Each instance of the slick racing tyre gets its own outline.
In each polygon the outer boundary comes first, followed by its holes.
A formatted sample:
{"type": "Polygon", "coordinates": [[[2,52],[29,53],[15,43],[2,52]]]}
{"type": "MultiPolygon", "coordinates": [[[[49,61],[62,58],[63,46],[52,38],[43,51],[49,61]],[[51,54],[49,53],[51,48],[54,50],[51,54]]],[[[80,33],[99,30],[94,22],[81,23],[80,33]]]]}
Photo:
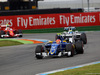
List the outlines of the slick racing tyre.
{"type": "Polygon", "coordinates": [[[4,38],[2,35],[6,34],[5,33],[2,29],[0,32],[0,38],[4,38]]]}
{"type": "Polygon", "coordinates": [[[82,33],[80,37],[84,44],[87,44],[87,38],[85,33],[82,33]]]}
{"type": "Polygon", "coordinates": [[[57,34],[55,37],[55,40],[59,39],[59,36],[57,34]]]}
{"type": "Polygon", "coordinates": [[[43,46],[42,45],[38,45],[36,48],[35,53],[37,59],[42,59],[43,57],[42,52],[44,52],[43,46]]]}
{"type": "Polygon", "coordinates": [[[65,52],[68,52],[67,57],[73,57],[74,55],[74,49],[72,45],[73,44],[67,44],[65,50],[65,52]],[[69,53],[70,51],[70,55],[69,53]]]}
{"type": "MultiPolygon", "coordinates": [[[[20,28],[18,31],[18,34],[22,34],[22,30],[20,28]]],[[[18,36],[21,38],[23,35],[18,36]]]]}
{"type": "Polygon", "coordinates": [[[79,54],[83,54],[84,52],[83,45],[83,41],[77,41],[75,44],[75,48],[77,53],[79,54]]]}
{"type": "Polygon", "coordinates": [[[60,41],[63,37],[60,35],[56,35],[55,38],[55,40],[60,39],[60,41]]]}
{"type": "Polygon", "coordinates": [[[17,31],[22,34],[22,30],[20,29],[17,31]]]}

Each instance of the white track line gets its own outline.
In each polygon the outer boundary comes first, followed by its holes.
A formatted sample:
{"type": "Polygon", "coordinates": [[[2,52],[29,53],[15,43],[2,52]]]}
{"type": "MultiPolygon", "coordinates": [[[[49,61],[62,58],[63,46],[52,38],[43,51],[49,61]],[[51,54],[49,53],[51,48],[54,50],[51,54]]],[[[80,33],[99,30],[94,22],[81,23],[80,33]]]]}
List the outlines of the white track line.
{"type": "Polygon", "coordinates": [[[93,62],[85,64],[72,67],[65,68],[52,71],[41,73],[35,75],[46,75],[58,72],[68,70],[78,68],[91,65],[100,63],[100,61],[96,61],[98,62],[93,62]]]}

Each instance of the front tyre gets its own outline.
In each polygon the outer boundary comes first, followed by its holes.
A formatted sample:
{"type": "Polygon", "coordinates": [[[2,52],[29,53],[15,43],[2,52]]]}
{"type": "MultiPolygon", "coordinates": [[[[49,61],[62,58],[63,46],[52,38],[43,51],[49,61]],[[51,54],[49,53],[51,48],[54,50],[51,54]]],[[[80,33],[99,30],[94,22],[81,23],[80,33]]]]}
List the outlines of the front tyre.
{"type": "Polygon", "coordinates": [[[37,59],[42,59],[43,57],[42,52],[44,52],[43,46],[42,45],[38,45],[35,50],[35,54],[37,59]]]}
{"type": "Polygon", "coordinates": [[[19,38],[23,37],[23,35],[19,35],[19,38]]]}

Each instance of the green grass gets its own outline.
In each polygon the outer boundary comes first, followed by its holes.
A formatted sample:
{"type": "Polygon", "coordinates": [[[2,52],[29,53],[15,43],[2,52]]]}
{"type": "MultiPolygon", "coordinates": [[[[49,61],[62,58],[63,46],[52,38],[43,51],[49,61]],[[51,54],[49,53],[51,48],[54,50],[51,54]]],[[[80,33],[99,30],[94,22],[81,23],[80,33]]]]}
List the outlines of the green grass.
{"type": "Polygon", "coordinates": [[[75,69],[68,70],[60,72],[59,72],[52,74],[47,74],[50,75],[100,75],[100,64],[94,64],[96,65],[92,65],[79,68],[75,69]]]}
{"type": "Polygon", "coordinates": [[[13,41],[18,42],[24,44],[33,44],[33,42],[29,41],[22,40],[14,39],[0,39],[0,41],[11,41],[15,42],[13,41]]]}
{"type": "Polygon", "coordinates": [[[16,41],[12,41],[10,40],[11,41],[7,40],[0,40],[0,47],[6,46],[10,46],[19,45],[24,44],[16,41]]]}

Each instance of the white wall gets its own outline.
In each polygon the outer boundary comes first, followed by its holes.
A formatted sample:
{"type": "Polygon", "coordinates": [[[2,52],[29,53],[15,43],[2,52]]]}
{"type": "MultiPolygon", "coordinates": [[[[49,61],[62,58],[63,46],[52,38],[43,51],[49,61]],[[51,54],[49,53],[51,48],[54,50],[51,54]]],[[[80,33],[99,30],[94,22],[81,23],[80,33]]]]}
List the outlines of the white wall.
{"type": "Polygon", "coordinates": [[[22,1],[28,2],[30,0],[24,0],[22,1]]]}
{"type": "MultiPolygon", "coordinates": [[[[55,0],[43,0],[45,1],[40,1],[38,2],[39,6],[38,8],[40,9],[53,8],[69,8],[67,7],[74,8],[84,8],[88,7],[87,0],[57,0],[59,1],[55,0]]],[[[90,7],[100,8],[100,0],[89,0],[90,2],[90,7]]]]}
{"type": "Polygon", "coordinates": [[[0,0],[0,2],[7,2],[7,0],[0,0]]]}

